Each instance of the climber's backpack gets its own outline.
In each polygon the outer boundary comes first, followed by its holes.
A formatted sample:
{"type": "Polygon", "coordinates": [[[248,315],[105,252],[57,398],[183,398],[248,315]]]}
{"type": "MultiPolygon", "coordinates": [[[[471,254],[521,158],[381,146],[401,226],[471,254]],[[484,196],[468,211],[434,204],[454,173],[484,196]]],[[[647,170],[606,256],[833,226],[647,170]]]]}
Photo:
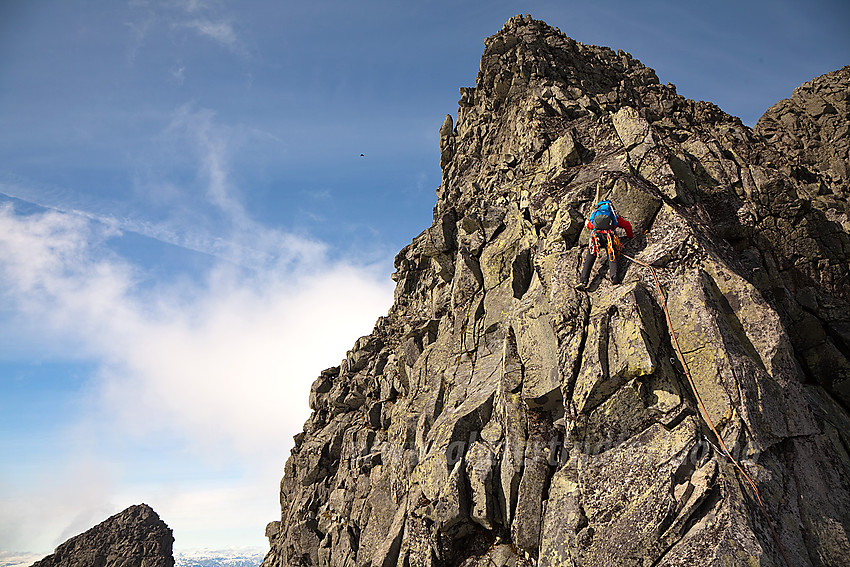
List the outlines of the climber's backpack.
{"type": "Polygon", "coordinates": [[[595,230],[612,230],[618,225],[618,217],[614,210],[611,202],[606,200],[598,203],[596,208],[591,215],[590,220],[595,230]]]}

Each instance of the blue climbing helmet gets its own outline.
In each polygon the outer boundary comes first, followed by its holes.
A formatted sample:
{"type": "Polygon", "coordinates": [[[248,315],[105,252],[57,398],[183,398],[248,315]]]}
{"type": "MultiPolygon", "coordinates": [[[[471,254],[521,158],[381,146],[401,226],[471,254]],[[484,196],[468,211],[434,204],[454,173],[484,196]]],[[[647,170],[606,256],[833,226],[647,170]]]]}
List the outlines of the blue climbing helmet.
{"type": "Polygon", "coordinates": [[[613,205],[610,200],[603,200],[598,203],[590,217],[590,220],[593,225],[595,230],[612,230],[618,225],[618,216],[614,210],[613,205]]]}

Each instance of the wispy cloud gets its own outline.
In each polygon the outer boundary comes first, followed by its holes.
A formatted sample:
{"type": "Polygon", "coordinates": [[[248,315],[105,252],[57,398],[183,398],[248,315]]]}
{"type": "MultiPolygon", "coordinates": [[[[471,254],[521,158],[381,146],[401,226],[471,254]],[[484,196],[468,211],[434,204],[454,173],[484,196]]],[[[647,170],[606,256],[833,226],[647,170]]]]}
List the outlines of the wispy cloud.
{"type": "Polygon", "coordinates": [[[180,65],[176,65],[171,68],[170,72],[176,83],[181,86],[185,83],[185,66],[180,65]]]}
{"type": "Polygon", "coordinates": [[[231,49],[235,49],[239,46],[237,36],[230,22],[218,21],[219,22],[202,19],[187,21],[184,25],[196,31],[203,36],[207,37],[231,49]]]}
{"type": "Polygon", "coordinates": [[[247,211],[240,190],[232,181],[231,157],[240,136],[217,122],[213,113],[188,106],[178,110],[162,135],[162,143],[175,145],[195,161],[197,186],[186,187],[166,178],[147,181],[173,184],[163,195],[165,205],[180,211],[190,201],[197,216],[148,220],[85,210],[64,191],[28,190],[24,182],[6,183],[4,191],[31,197],[49,209],[25,214],[9,203],[0,206],[0,297],[6,307],[0,326],[14,325],[19,338],[55,358],[67,355],[71,343],[76,356],[94,362],[97,369],[88,382],[77,422],[67,431],[69,462],[53,463],[57,469],[82,471],[75,475],[45,475],[27,488],[0,477],[0,505],[9,521],[0,522],[0,539],[6,549],[40,531],[58,535],[82,530],[119,508],[144,499],[155,506],[177,532],[199,534],[205,516],[227,523],[237,504],[247,511],[241,521],[261,536],[262,524],[274,517],[275,488],[291,439],[306,419],[309,385],[321,369],[337,364],[359,336],[369,333],[378,316],[385,314],[392,301],[392,282],[373,266],[361,266],[329,257],[326,243],[258,223],[247,211]],[[172,459],[171,450],[215,468],[239,462],[239,471],[258,470],[231,483],[200,488],[165,480],[146,487],[123,480],[134,466],[125,454],[135,444],[147,447],[152,459],[172,459]],[[112,246],[129,230],[214,256],[213,267],[191,278],[150,283],[144,267],[112,246]],[[50,506],[30,506],[39,494],[85,495],[50,506]],[[102,472],[93,476],[84,473],[93,468],[102,472]],[[158,447],[167,438],[169,449],[158,447]]]}
{"type": "MultiPolygon", "coordinates": [[[[199,182],[198,189],[204,193],[200,197],[212,209],[218,219],[214,229],[226,235],[226,239],[216,242],[211,248],[216,254],[231,262],[250,267],[260,267],[274,264],[285,265],[296,261],[307,265],[314,259],[322,259],[326,251],[325,244],[303,236],[299,236],[257,223],[246,211],[241,189],[232,182],[232,155],[246,140],[259,137],[265,140],[269,136],[254,129],[247,130],[218,123],[214,112],[188,104],[177,109],[161,136],[164,145],[192,152],[196,163],[196,175],[199,182]]],[[[159,185],[170,181],[159,176],[148,180],[148,184],[159,185]]],[[[185,188],[174,196],[179,200],[186,200],[185,188]]],[[[174,224],[181,226],[185,225],[184,219],[178,218],[174,224]]]]}
{"type": "Polygon", "coordinates": [[[117,231],[134,233],[169,244],[204,254],[250,269],[262,269],[276,264],[282,266],[298,261],[306,267],[314,260],[325,261],[326,244],[307,235],[297,234],[256,222],[245,209],[243,191],[232,182],[232,157],[242,144],[252,140],[280,143],[274,136],[256,129],[220,124],[213,111],[187,103],[174,110],[168,123],[152,144],[153,149],[136,155],[136,197],[149,212],[140,212],[138,207],[127,207],[125,203],[93,199],[77,189],[40,184],[0,171],[0,194],[84,220],[93,221],[117,231]],[[192,182],[179,179],[174,170],[194,169],[192,182]]]}
{"type": "Polygon", "coordinates": [[[184,1],[164,0],[131,0],[128,4],[130,16],[124,25],[130,30],[128,58],[132,64],[151,35],[161,31],[190,30],[202,38],[210,40],[239,56],[246,56],[248,52],[244,38],[240,37],[234,26],[233,15],[218,3],[195,0],[184,1]]]}
{"type": "Polygon", "coordinates": [[[225,47],[229,50],[239,55],[246,55],[245,43],[238,35],[233,25],[232,16],[216,3],[200,0],[190,0],[181,4],[184,15],[176,17],[175,26],[191,29],[201,36],[211,40],[225,47]]]}
{"type": "Polygon", "coordinates": [[[191,13],[203,10],[209,8],[209,3],[203,0],[186,0],[182,4],[187,12],[191,13]]]}
{"type": "Polygon", "coordinates": [[[156,24],[156,15],[154,11],[150,9],[148,2],[144,0],[131,0],[129,3],[130,8],[135,12],[135,18],[124,22],[124,24],[129,31],[127,59],[130,65],[133,65],[149,34],[156,24]]]}

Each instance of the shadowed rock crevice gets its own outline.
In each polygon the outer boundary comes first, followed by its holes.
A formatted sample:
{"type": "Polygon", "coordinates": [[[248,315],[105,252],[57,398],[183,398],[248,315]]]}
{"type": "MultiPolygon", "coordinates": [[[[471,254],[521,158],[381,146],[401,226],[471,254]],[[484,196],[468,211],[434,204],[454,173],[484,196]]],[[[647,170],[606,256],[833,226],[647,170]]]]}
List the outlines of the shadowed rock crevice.
{"type": "Polygon", "coordinates": [[[312,415],[297,438],[281,484],[282,518],[269,529],[271,548],[263,566],[636,565],[783,565],[784,559],[751,489],[720,451],[696,399],[698,395],[723,441],[756,484],[785,552],[795,566],[838,565],[850,554],[850,304],[850,212],[847,201],[847,68],[813,80],[766,113],[754,131],[708,102],[687,100],[626,52],[578,43],[542,22],[518,15],[487,41],[475,86],[462,88],[456,120],[448,116],[439,132],[442,174],[432,223],[395,257],[395,304],[369,335],[358,340],[339,367],[322,372],[310,392],[312,415]],[[665,295],[660,297],[650,270],[623,258],[618,286],[609,281],[604,259],[597,260],[587,294],[574,288],[589,236],[583,222],[598,199],[611,199],[636,230],[624,253],[654,267],[665,295]],[[665,316],[666,306],[697,394],[683,374],[665,316]]]}

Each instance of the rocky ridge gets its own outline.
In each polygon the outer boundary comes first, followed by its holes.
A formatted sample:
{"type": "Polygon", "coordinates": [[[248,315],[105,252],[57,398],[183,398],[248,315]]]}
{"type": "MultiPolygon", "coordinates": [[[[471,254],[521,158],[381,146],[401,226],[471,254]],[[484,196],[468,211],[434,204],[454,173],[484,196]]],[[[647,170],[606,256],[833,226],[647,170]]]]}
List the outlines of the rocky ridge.
{"type": "Polygon", "coordinates": [[[263,566],[516,565],[767,565],[840,566],[850,554],[850,213],[848,205],[848,67],[808,83],[768,111],[753,130],[708,102],[687,100],[627,53],[578,43],[540,21],[518,15],[486,41],[475,88],[462,88],[456,122],[448,115],[440,131],[442,177],[432,224],[396,257],[396,302],[370,335],[359,339],[339,366],[323,371],[310,389],[311,416],[296,439],[281,485],[282,518],[266,527],[271,547],[263,566]],[[667,297],[659,297],[649,270],[628,260],[621,265],[622,284],[611,285],[599,260],[587,294],[573,289],[587,236],[582,221],[598,198],[610,198],[636,230],[624,253],[655,267],[667,297]],[[679,364],[663,311],[665,305],[706,412],[735,458],[757,485],[768,515],[763,514],[750,487],[720,450],[679,364]]]}
{"type": "Polygon", "coordinates": [[[174,567],[174,561],[172,549],[174,540],[171,529],[163,522],[152,508],[145,504],[132,506],[102,522],[84,533],[74,537],[57,547],[54,553],[35,563],[31,567],[174,567]]]}
{"type": "Polygon", "coordinates": [[[814,79],[795,89],[791,97],[779,102],[769,109],[755,126],[755,133],[761,136],[773,147],[787,156],[792,167],[791,174],[796,180],[817,185],[817,195],[834,195],[846,201],[850,173],[847,156],[850,151],[850,65],[814,79]]]}

